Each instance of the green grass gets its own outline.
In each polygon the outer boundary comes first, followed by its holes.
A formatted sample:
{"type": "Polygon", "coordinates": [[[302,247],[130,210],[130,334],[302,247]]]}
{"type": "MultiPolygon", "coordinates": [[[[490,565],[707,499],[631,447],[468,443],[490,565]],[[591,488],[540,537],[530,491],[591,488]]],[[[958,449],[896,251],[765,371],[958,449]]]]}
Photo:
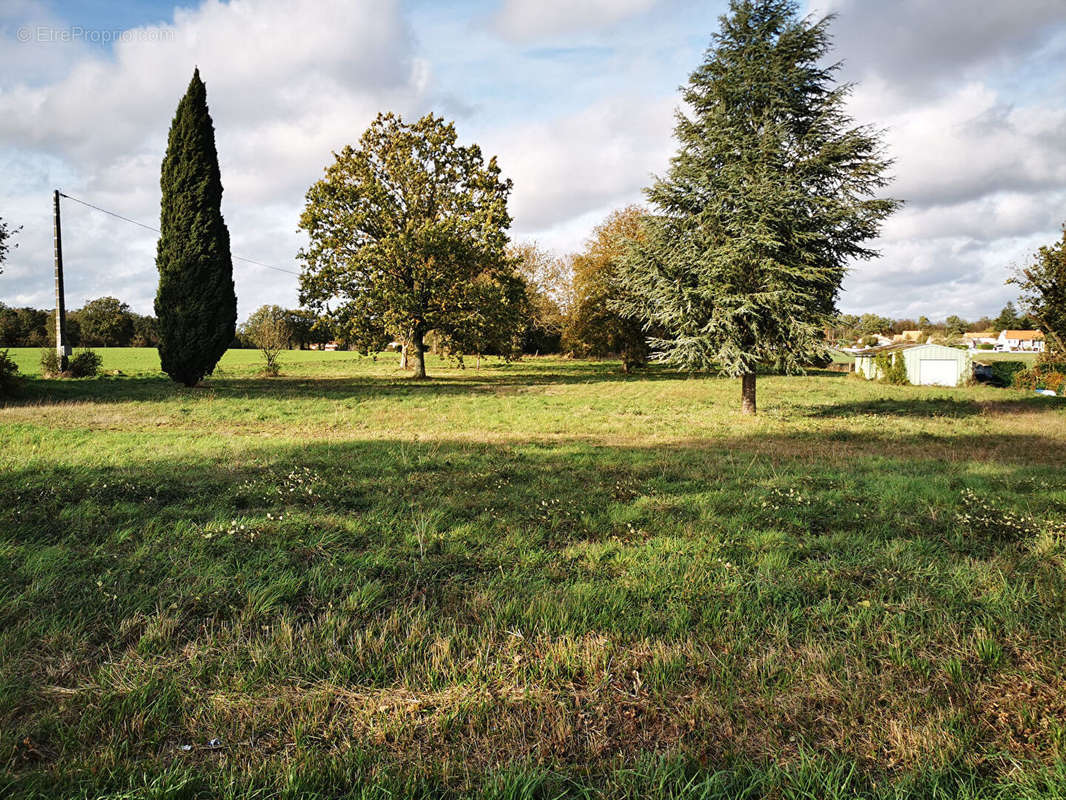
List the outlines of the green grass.
{"type": "MultiPolygon", "coordinates": [[[[98,347],[93,349],[102,357],[102,370],[107,373],[118,371],[128,375],[159,374],[160,366],[157,351],[153,348],[98,347]]],[[[310,366],[317,367],[322,365],[351,360],[358,357],[351,353],[332,351],[286,351],[283,360],[292,367],[310,366]]],[[[259,352],[253,349],[229,350],[224,356],[219,366],[220,375],[236,371],[246,375],[261,368],[262,361],[259,352]]],[[[41,350],[37,348],[13,348],[8,351],[23,375],[41,376],[40,362],[41,350]]]]}
{"type": "Polygon", "coordinates": [[[992,362],[995,361],[1019,361],[1031,366],[1038,358],[1040,354],[1033,352],[1007,352],[985,351],[976,350],[971,352],[974,361],[992,362]]]}
{"type": "Polygon", "coordinates": [[[885,797],[1066,797],[1066,402],[1008,390],[889,387],[833,373],[759,379],[760,416],[740,418],[737,382],[652,371],[624,378],[615,363],[536,359],[460,371],[432,358],[430,382],[411,383],[390,354],[373,360],[346,353],[289,353],[282,378],[258,378],[255,353],[233,352],[203,388],[184,389],[159,376],[152,351],[103,351],[105,367],[124,375],[65,381],[30,380],[23,398],[0,409],[0,795],[17,797],[885,797]]]}

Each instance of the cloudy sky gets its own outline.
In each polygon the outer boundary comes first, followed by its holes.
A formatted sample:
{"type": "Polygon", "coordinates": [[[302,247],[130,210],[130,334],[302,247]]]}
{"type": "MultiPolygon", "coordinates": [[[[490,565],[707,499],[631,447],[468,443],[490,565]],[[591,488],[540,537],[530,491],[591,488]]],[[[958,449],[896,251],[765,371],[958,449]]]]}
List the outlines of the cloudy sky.
{"type": "MultiPolygon", "coordinates": [[[[24,228],[0,278],[0,302],[51,307],[51,192],[53,188],[151,225],[158,224],[159,170],[169,124],[195,64],[200,66],[215,124],[233,254],[295,272],[301,237],[295,228],[305,192],[338,148],[355,141],[379,109],[414,117],[432,110],[456,121],[461,140],[479,142],[513,180],[514,235],[565,252],[576,248],[612,208],[642,200],[641,188],[667,165],[679,87],[699,62],[725,0],[210,0],[200,3],[2,0],[0,18],[0,217],[24,228]]],[[[843,77],[858,83],[851,105],[856,120],[885,128],[887,149],[896,160],[891,194],[907,204],[885,227],[878,260],[857,264],[845,285],[841,310],[913,317],[993,314],[1014,294],[1003,282],[1011,266],[1054,238],[1066,215],[1066,1],[1057,0],[802,0],[809,13],[834,12],[835,55],[845,62],[843,77]]],[[[64,243],[69,309],[107,293],[149,312],[155,291],[154,234],[65,200],[64,243]]],[[[296,304],[297,278],[238,260],[234,268],[242,318],[263,303],[296,304]]]]}

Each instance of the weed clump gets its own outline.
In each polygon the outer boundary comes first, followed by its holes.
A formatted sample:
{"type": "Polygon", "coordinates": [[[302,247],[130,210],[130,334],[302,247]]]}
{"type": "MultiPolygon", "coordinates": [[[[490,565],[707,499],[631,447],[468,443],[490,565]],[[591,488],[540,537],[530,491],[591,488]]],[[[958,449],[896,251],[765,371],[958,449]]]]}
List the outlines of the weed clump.
{"type": "Polygon", "coordinates": [[[45,348],[41,350],[40,361],[41,372],[44,377],[49,378],[59,377],[62,370],[60,360],[57,351],[53,348],[45,348]]]}
{"type": "Polygon", "coordinates": [[[102,363],[102,357],[93,350],[84,350],[74,355],[69,362],[69,371],[71,376],[75,378],[93,377],[97,375],[102,363]]]}
{"type": "Polygon", "coordinates": [[[998,506],[990,500],[984,498],[973,490],[966,488],[962,493],[964,509],[956,514],[956,522],[971,533],[982,534],[1001,541],[1016,541],[1038,535],[1043,528],[1047,527],[1054,531],[1066,527],[1063,523],[1050,523],[1045,525],[1031,515],[998,506]]]}
{"type": "Polygon", "coordinates": [[[91,349],[81,351],[70,358],[66,371],[62,369],[61,361],[56,350],[52,348],[46,348],[41,351],[40,361],[42,376],[49,378],[67,377],[78,378],[93,377],[97,375],[102,364],[102,357],[91,349]]]}

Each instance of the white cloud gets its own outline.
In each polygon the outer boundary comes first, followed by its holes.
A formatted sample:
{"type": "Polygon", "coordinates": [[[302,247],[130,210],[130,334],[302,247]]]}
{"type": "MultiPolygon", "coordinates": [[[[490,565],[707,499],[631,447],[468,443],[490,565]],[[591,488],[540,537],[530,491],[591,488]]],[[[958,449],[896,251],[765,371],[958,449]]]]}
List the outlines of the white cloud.
{"type": "MultiPolygon", "coordinates": [[[[514,235],[561,249],[576,248],[613,207],[642,200],[641,190],[674,152],[672,111],[679,101],[677,87],[697,65],[720,8],[690,0],[575,0],[569,3],[527,0],[486,1],[468,12],[399,0],[230,0],[177,11],[169,24],[138,29],[109,49],[71,42],[16,42],[18,28],[28,23],[61,29],[65,22],[35,0],[9,0],[0,10],[0,217],[25,228],[0,280],[0,301],[51,305],[51,190],[54,186],[147,224],[158,224],[159,168],[173,111],[197,63],[208,88],[225,188],[223,207],[236,254],[292,269],[301,238],[295,230],[305,191],[339,147],[355,141],[379,109],[410,115],[452,108],[463,142],[478,141],[513,180],[514,235]],[[515,47],[536,40],[562,46],[515,47]]],[[[1009,266],[1023,261],[1037,246],[1055,239],[1066,207],[1066,5],[1060,0],[1019,0],[1015,4],[967,0],[811,0],[823,10],[837,11],[833,56],[846,60],[842,77],[861,81],[850,103],[856,121],[884,128],[896,178],[888,193],[908,202],[883,231],[880,260],[856,265],[842,298],[844,309],[902,315],[995,312],[1014,292],[1003,284],[1009,266]]],[[[115,294],[147,312],[155,292],[154,235],[70,203],[64,220],[70,306],[103,294],[115,294]]],[[[265,302],[296,303],[296,278],[236,262],[241,316],[265,302]]]]}
{"type": "Polygon", "coordinates": [[[549,0],[505,0],[494,19],[494,27],[507,38],[518,41],[528,41],[551,36],[608,27],[625,19],[647,11],[653,7],[658,0],[570,0],[564,2],[549,0]]]}
{"type": "MultiPolygon", "coordinates": [[[[489,152],[498,153],[501,167],[515,183],[511,207],[519,235],[556,227],[593,210],[640,199],[642,187],[648,185],[653,172],[663,172],[674,146],[671,138],[673,99],[639,98],[619,96],[598,103],[575,114],[534,123],[511,126],[486,133],[483,138],[489,152]]],[[[589,234],[587,230],[574,245],[589,234]]]]}
{"type": "Polygon", "coordinates": [[[976,317],[997,310],[1017,292],[1003,284],[1012,266],[1022,263],[1041,244],[1052,241],[1066,211],[1066,103],[1052,90],[1047,76],[1061,75],[1066,60],[1066,7],[1058,0],[1020,0],[1016,4],[981,3],[977,9],[970,0],[906,0],[889,4],[873,0],[828,0],[811,5],[840,14],[831,27],[834,38],[832,57],[844,59],[843,77],[860,81],[849,106],[857,121],[885,129],[886,150],[895,161],[889,195],[905,200],[905,208],[888,221],[878,242],[881,258],[859,264],[846,282],[841,305],[847,311],[872,311],[889,315],[942,317],[954,313],[976,317]]]}
{"type": "Polygon", "coordinates": [[[844,59],[850,76],[861,79],[873,76],[890,76],[892,81],[915,94],[924,94],[974,78],[975,70],[1014,69],[1020,60],[1032,55],[1053,35],[1060,33],[1066,17],[1066,6],[1060,0],[894,0],[811,0],[812,12],[817,15],[828,12],[838,15],[831,29],[837,46],[836,56],[844,59]]]}
{"type": "MultiPolygon", "coordinates": [[[[300,242],[295,230],[304,192],[331,158],[331,151],[356,140],[379,109],[412,113],[426,104],[427,65],[419,59],[398,2],[376,0],[291,3],[278,0],[209,0],[194,10],[176,10],[172,24],[140,29],[114,45],[112,52],[83,51],[60,77],[46,82],[30,81],[14,70],[0,79],[0,158],[19,164],[17,190],[0,199],[0,216],[25,227],[0,281],[0,295],[6,302],[52,305],[49,280],[51,255],[50,190],[55,187],[153,226],[158,220],[159,170],[171,117],[196,64],[207,85],[224,185],[223,211],[231,233],[234,254],[292,269],[300,242]]],[[[116,294],[143,311],[150,309],[155,287],[154,234],[67,202],[64,224],[70,308],[100,294],[116,294]]],[[[296,303],[296,278],[238,262],[234,265],[242,317],[264,302],[296,303]]],[[[8,38],[0,53],[20,47],[8,38]]]]}
{"type": "MultiPolygon", "coordinates": [[[[962,201],[1005,191],[1041,190],[1063,185],[1066,180],[1066,107],[1034,106],[1012,106],[986,84],[972,83],[963,86],[931,103],[911,105],[896,113],[881,117],[878,122],[887,126],[890,151],[896,158],[894,191],[914,204],[931,205],[962,201]]],[[[876,101],[859,102],[867,106],[876,105],[876,101]]]]}

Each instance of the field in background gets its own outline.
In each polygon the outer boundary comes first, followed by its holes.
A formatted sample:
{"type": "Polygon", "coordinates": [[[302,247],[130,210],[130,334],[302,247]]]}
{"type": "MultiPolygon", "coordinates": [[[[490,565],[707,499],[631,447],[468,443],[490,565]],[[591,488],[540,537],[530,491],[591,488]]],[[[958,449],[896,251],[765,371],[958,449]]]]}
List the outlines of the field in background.
{"type": "MultiPolygon", "coordinates": [[[[106,372],[120,371],[128,375],[160,373],[160,363],[156,348],[141,348],[100,347],[92,349],[102,357],[102,370],[106,372]]],[[[292,350],[282,353],[282,362],[294,368],[334,363],[359,358],[356,353],[331,351],[292,350]]],[[[229,372],[246,373],[261,369],[262,359],[258,351],[251,349],[231,349],[225,353],[219,365],[222,376],[229,372]]],[[[40,376],[41,348],[11,348],[9,352],[23,374],[40,376]]],[[[84,348],[75,348],[76,353],[84,348]]]]}
{"type": "MultiPolygon", "coordinates": [[[[102,356],[102,369],[106,372],[118,370],[128,375],[141,374],[159,374],[158,354],[154,348],[108,348],[102,347],[93,349],[102,356]]],[[[362,358],[356,353],[340,351],[327,351],[294,350],[282,352],[282,361],[289,366],[289,371],[313,370],[322,365],[329,365],[360,362],[362,358]]],[[[252,375],[261,367],[262,359],[257,349],[228,350],[219,364],[220,375],[225,376],[229,372],[241,375],[252,375]]],[[[40,375],[40,358],[41,352],[39,348],[11,348],[9,352],[24,375],[40,375]]],[[[1001,353],[985,351],[972,351],[974,361],[992,361],[1015,360],[1031,364],[1035,362],[1037,353],[1001,353]]],[[[838,350],[830,350],[832,361],[838,364],[854,364],[854,356],[838,350]]],[[[384,362],[393,363],[398,357],[394,354],[382,354],[377,357],[384,362]]]]}
{"type": "Polygon", "coordinates": [[[263,785],[288,798],[353,786],[353,796],[618,797],[729,797],[1066,796],[1066,402],[1007,390],[883,386],[840,374],[760,378],[758,418],[739,417],[739,382],[663,372],[623,378],[616,363],[538,359],[459,370],[431,358],[429,383],[410,383],[392,353],[374,360],[347,353],[291,353],[280,379],[254,378],[256,352],[232,351],[204,388],[184,389],[157,374],[153,351],[104,352],[105,367],[127,375],[75,381],[30,380],[23,400],[0,407],[0,759],[0,796],[249,797],[263,785]]]}
{"type": "Polygon", "coordinates": [[[1019,361],[1031,365],[1035,363],[1039,355],[1038,353],[1028,352],[1006,352],[984,351],[977,350],[971,352],[973,361],[978,362],[982,361],[986,362],[1001,361],[1019,361]]]}

